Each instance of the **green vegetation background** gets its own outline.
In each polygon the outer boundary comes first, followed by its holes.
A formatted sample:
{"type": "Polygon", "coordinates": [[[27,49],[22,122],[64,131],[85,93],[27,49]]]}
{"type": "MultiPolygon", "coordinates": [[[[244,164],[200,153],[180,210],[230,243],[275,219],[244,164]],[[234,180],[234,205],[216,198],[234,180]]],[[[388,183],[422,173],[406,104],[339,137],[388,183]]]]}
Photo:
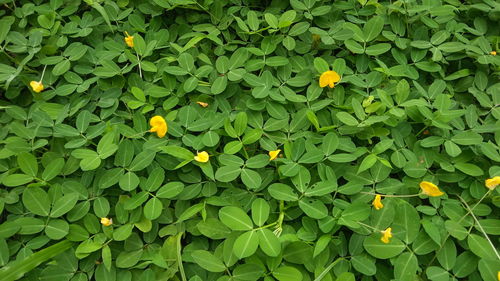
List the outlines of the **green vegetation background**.
{"type": "Polygon", "coordinates": [[[83,0],[0,0],[0,280],[104,281],[153,280],[211,281],[412,280],[499,280],[500,196],[493,183],[500,181],[500,106],[499,3],[492,0],[349,0],[345,1],[301,0],[256,1],[252,0],[83,0]],[[149,119],[161,115],[169,127],[164,138],[149,132],[149,119]],[[333,87],[319,88],[319,76],[330,69],[342,77],[333,87]],[[436,184],[445,195],[433,197],[420,193],[419,183],[424,180],[436,184]],[[211,158],[205,163],[194,161],[195,154],[205,150],[211,158]],[[373,207],[374,194],[382,194],[383,209],[373,207]],[[388,227],[392,230],[389,244],[381,242],[381,237],[388,227]],[[279,149],[278,157],[271,162],[268,153],[279,149]],[[132,48],[125,44],[125,32],[131,35],[132,48]]]}

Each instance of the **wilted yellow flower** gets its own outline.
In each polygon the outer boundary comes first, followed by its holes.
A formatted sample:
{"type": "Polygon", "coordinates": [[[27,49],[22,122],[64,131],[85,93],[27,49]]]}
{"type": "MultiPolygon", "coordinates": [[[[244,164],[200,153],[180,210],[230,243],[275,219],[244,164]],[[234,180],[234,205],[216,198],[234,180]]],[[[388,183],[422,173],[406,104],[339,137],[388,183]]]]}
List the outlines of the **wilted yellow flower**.
{"type": "Polygon", "coordinates": [[[372,203],[372,204],[376,210],[379,210],[383,208],[384,206],[381,201],[382,197],[382,196],[377,194],[374,199],[372,203]]]}
{"type": "Polygon", "coordinates": [[[32,81],[31,80],[30,85],[34,92],[39,93],[44,90],[44,87],[41,81],[32,81]]]}
{"type": "Polygon", "coordinates": [[[335,84],[333,83],[338,83],[336,82],[340,81],[340,77],[338,73],[334,71],[329,70],[322,73],[319,80],[319,86],[323,88],[324,87],[328,86],[331,88],[333,88],[335,84]]]}
{"type": "Polygon", "coordinates": [[[492,190],[495,189],[499,184],[500,186],[500,176],[495,176],[495,177],[485,180],[485,185],[488,189],[492,190]]]}
{"type": "Polygon", "coordinates": [[[151,129],[150,128],[149,132],[156,132],[158,137],[162,138],[166,135],[168,128],[167,124],[165,120],[162,116],[155,116],[150,119],[150,123],[151,129]]]}
{"type": "Polygon", "coordinates": [[[132,48],[134,47],[134,42],[133,40],[134,36],[130,36],[127,31],[125,31],[126,37],[125,36],[124,40],[127,45],[128,46],[132,48]]]}
{"type": "Polygon", "coordinates": [[[205,108],[208,107],[209,104],[205,102],[197,101],[196,103],[201,106],[205,108]]]}
{"type": "Polygon", "coordinates": [[[109,226],[113,224],[113,222],[111,218],[101,218],[101,221],[100,221],[102,225],[107,226],[109,226]]]}
{"type": "MultiPolygon", "coordinates": [[[[496,51],[492,51],[491,50],[490,55],[496,56],[497,54],[497,52],[496,51]]],[[[500,277],[499,280],[500,281],[500,277]]]]}
{"type": "Polygon", "coordinates": [[[269,151],[270,161],[271,161],[277,158],[279,154],[282,151],[279,149],[274,151],[269,151]]]}
{"type": "Polygon", "coordinates": [[[430,182],[424,181],[423,180],[420,184],[420,188],[422,189],[422,193],[429,196],[434,197],[442,196],[444,194],[439,188],[439,187],[434,184],[430,182]]]}
{"type": "Polygon", "coordinates": [[[390,238],[392,238],[392,228],[388,227],[390,228],[388,228],[385,230],[380,232],[383,234],[380,240],[384,243],[388,244],[390,242],[390,238]]]}
{"type": "Polygon", "coordinates": [[[205,151],[201,151],[203,152],[198,152],[196,156],[194,156],[194,160],[198,162],[205,163],[209,161],[209,154],[205,151]]]}

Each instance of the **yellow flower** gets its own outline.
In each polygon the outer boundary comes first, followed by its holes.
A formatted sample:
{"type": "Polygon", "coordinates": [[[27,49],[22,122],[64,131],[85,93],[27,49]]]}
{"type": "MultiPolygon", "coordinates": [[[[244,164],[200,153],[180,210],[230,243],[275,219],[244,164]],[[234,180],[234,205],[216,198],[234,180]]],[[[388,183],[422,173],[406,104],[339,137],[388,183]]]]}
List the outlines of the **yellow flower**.
{"type": "Polygon", "coordinates": [[[194,156],[194,160],[198,162],[205,163],[209,161],[209,154],[205,151],[201,151],[203,152],[198,152],[196,156],[194,156]]]}
{"type": "Polygon", "coordinates": [[[376,210],[379,210],[383,208],[384,206],[381,201],[382,196],[377,194],[374,199],[372,203],[372,204],[376,210]]]}
{"type": "Polygon", "coordinates": [[[279,149],[274,151],[269,151],[270,161],[271,161],[277,158],[279,154],[282,151],[279,149]]]}
{"type": "Polygon", "coordinates": [[[101,221],[100,221],[102,225],[107,226],[109,226],[113,224],[113,222],[111,218],[101,218],[101,221]]]}
{"type": "Polygon", "coordinates": [[[324,87],[328,86],[331,88],[333,88],[335,83],[339,81],[340,81],[340,77],[338,73],[334,71],[329,70],[322,73],[319,80],[319,86],[323,88],[324,87]]]}
{"type": "Polygon", "coordinates": [[[500,281],[500,271],[497,272],[497,277],[498,281],[500,281]]]}
{"type": "Polygon", "coordinates": [[[132,49],[134,46],[134,42],[133,40],[134,36],[130,36],[126,30],[125,33],[127,35],[124,39],[125,42],[127,46],[131,47],[132,49]]]}
{"type": "MultiPolygon", "coordinates": [[[[496,51],[492,51],[491,50],[490,55],[496,56],[497,54],[497,52],[496,51]]],[[[500,277],[499,280],[500,281],[500,277]]]]}
{"type": "Polygon", "coordinates": [[[380,240],[384,243],[387,244],[390,242],[390,238],[392,238],[392,232],[391,234],[392,228],[388,227],[390,228],[388,228],[385,230],[380,232],[383,234],[380,240]]]}
{"type": "Polygon", "coordinates": [[[442,196],[444,194],[439,188],[439,187],[434,184],[430,182],[424,181],[423,180],[420,184],[420,188],[422,189],[422,193],[429,196],[434,197],[442,196]]]}
{"type": "Polygon", "coordinates": [[[209,104],[204,102],[198,101],[196,103],[201,106],[205,108],[208,107],[209,104]]]}
{"type": "Polygon", "coordinates": [[[44,90],[44,87],[42,83],[41,84],[41,80],[40,82],[35,81],[31,81],[30,84],[30,85],[34,92],[39,93],[44,90]]]}
{"type": "Polygon", "coordinates": [[[500,186],[500,176],[495,176],[495,177],[488,179],[485,181],[485,185],[488,189],[492,190],[496,188],[499,184],[500,186]]]}
{"type": "Polygon", "coordinates": [[[158,137],[162,138],[166,135],[168,128],[167,124],[164,118],[160,116],[154,116],[154,117],[150,119],[150,123],[151,129],[150,128],[149,132],[156,132],[158,137]]]}

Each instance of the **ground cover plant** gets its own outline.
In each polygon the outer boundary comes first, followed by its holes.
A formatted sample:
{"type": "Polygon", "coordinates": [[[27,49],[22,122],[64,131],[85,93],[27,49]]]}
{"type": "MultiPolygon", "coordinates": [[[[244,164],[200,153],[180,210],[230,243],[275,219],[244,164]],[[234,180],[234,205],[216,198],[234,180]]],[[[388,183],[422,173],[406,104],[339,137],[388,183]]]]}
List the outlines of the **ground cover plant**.
{"type": "Polygon", "coordinates": [[[455,280],[500,281],[499,235],[500,175],[500,80],[499,30],[500,4],[492,0],[344,0],[147,0],[0,0],[0,280],[93,281],[214,280],[254,281],[455,280]]]}

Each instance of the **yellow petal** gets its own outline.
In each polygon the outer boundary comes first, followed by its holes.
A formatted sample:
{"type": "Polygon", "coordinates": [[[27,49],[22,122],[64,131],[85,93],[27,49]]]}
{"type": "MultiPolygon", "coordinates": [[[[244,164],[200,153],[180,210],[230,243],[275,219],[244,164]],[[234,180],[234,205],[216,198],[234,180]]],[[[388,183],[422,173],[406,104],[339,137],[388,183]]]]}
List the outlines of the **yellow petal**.
{"type": "Polygon", "coordinates": [[[201,106],[205,108],[208,107],[209,104],[204,102],[198,101],[196,103],[201,106]]]}
{"type": "Polygon", "coordinates": [[[500,281],[500,271],[497,272],[497,277],[498,281],[500,281]]]}
{"type": "Polygon", "coordinates": [[[34,92],[38,93],[44,90],[44,87],[42,83],[37,81],[32,81],[31,80],[30,85],[34,92]]]}
{"type": "Polygon", "coordinates": [[[492,190],[496,188],[499,184],[500,186],[500,176],[495,176],[495,177],[485,180],[485,185],[488,189],[492,190]]]}
{"type": "Polygon", "coordinates": [[[124,40],[127,46],[131,47],[132,49],[134,46],[134,42],[133,40],[134,36],[130,36],[128,33],[128,32],[125,31],[126,37],[125,36],[124,40]]]}
{"type": "Polygon", "coordinates": [[[424,181],[423,180],[420,184],[420,188],[422,189],[422,193],[432,197],[442,196],[444,193],[434,184],[430,182],[424,181]]]}
{"type": "Polygon", "coordinates": [[[102,225],[107,226],[108,226],[112,225],[113,221],[112,223],[112,219],[106,218],[101,218],[101,221],[100,221],[102,225]]]}
{"type": "Polygon", "coordinates": [[[390,243],[390,238],[392,238],[392,228],[388,227],[390,228],[385,229],[387,230],[381,231],[382,234],[381,241],[386,244],[390,243]]]}
{"type": "MultiPolygon", "coordinates": [[[[490,53],[491,55],[496,56],[497,54],[497,52],[495,51],[491,51],[490,53]]],[[[500,277],[499,280],[500,281],[500,277]]]]}
{"type": "Polygon", "coordinates": [[[337,72],[329,70],[324,72],[320,75],[319,83],[320,87],[324,87],[328,86],[331,88],[333,88],[335,83],[339,81],[340,81],[340,77],[337,72]]]}
{"type": "Polygon", "coordinates": [[[203,152],[198,152],[196,156],[194,156],[194,160],[198,162],[205,163],[209,161],[209,154],[205,151],[201,151],[203,152]]]}
{"type": "Polygon", "coordinates": [[[383,208],[384,206],[381,201],[382,196],[377,194],[374,199],[372,203],[372,204],[376,210],[379,210],[383,208]]]}
{"type": "Polygon", "coordinates": [[[152,132],[156,132],[158,137],[162,138],[166,135],[168,128],[167,124],[165,120],[162,116],[155,116],[151,118],[149,124],[150,122],[151,129],[148,131],[152,132]]]}
{"type": "Polygon", "coordinates": [[[279,149],[274,151],[269,151],[270,161],[271,161],[277,158],[279,154],[282,151],[279,149]]]}

